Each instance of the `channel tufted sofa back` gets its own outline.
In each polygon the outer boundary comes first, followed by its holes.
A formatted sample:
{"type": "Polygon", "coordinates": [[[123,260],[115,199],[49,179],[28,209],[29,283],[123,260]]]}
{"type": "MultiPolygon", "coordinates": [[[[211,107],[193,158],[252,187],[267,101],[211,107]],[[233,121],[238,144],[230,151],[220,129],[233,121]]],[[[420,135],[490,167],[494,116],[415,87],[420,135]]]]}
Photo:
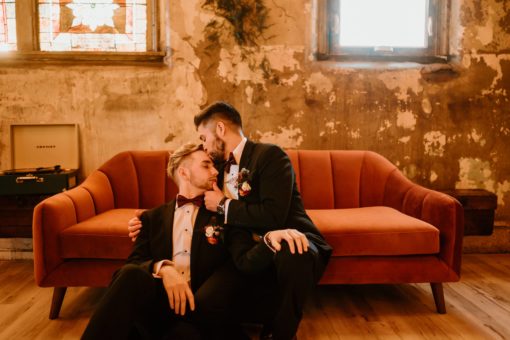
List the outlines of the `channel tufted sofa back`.
{"type": "MultiPolygon", "coordinates": [[[[286,150],[295,170],[297,184],[308,214],[335,250],[321,282],[325,284],[431,282],[438,312],[445,312],[441,282],[458,281],[460,274],[463,228],[462,207],[454,198],[411,182],[390,162],[379,154],[369,151],[335,150],[286,150]]],[[[123,265],[133,245],[127,234],[127,221],[134,216],[136,209],[150,209],[174,198],[178,187],[165,175],[169,155],[168,151],[126,151],[116,155],[90,174],[83,183],[72,189],[46,199],[35,207],[33,219],[34,266],[36,284],[43,287],[54,287],[54,299],[49,318],[57,318],[67,286],[107,286],[114,271],[123,265]]]]}

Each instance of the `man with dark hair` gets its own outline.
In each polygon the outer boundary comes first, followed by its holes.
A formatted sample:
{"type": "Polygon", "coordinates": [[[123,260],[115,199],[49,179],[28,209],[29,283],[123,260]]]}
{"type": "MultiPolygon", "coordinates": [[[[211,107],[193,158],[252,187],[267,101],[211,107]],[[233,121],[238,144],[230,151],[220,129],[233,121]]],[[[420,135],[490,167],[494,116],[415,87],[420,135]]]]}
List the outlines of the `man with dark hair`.
{"type": "Polygon", "coordinates": [[[260,294],[255,297],[259,302],[272,295],[276,299],[272,320],[266,322],[266,333],[271,335],[276,339],[291,339],[295,334],[302,316],[302,311],[305,300],[321,276],[331,253],[331,249],[306,213],[296,184],[294,171],[289,158],[281,148],[275,145],[251,142],[244,137],[240,114],[235,108],[225,102],[215,102],[195,117],[194,122],[205,150],[215,161],[224,160],[225,164],[219,170],[219,183],[223,183],[223,191],[214,185],[214,190],[205,193],[205,202],[207,209],[224,215],[225,223],[228,227],[249,229],[262,236],[263,241],[274,249],[273,265],[255,280],[251,291],[260,294]],[[292,227],[303,234],[291,230],[284,238],[289,242],[272,244],[270,237],[273,230],[292,227]],[[307,238],[301,243],[308,243],[308,251],[300,254],[292,254],[292,240],[303,237],[307,238]]]}
{"type": "MultiPolygon", "coordinates": [[[[280,147],[270,144],[257,143],[247,140],[243,133],[241,116],[235,108],[225,102],[216,102],[206,108],[193,119],[205,150],[215,161],[219,172],[218,181],[222,189],[214,183],[213,190],[205,192],[205,204],[207,209],[216,213],[223,217],[226,228],[251,231],[260,238],[259,243],[267,245],[274,253],[266,267],[267,256],[250,256],[251,263],[260,263],[261,272],[252,276],[245,282],[244,293],[239,298],[246,306],[245,311],[265,323],[262,338],[291,339],[295,336],[302,316],[303,307],[306,299],[322,275],[332,250],[306,213],[295,179],[295,174],[289,158],[280,147]]],[[[130,237],[136,236],[141,224],[134,218],[129,223],[130,237]]],[[[233,252],[234,259],[243,258],[242,252],[233,252]]],[[[258,247],[257,243],[253,240],[253,246],[258,247]]]]}

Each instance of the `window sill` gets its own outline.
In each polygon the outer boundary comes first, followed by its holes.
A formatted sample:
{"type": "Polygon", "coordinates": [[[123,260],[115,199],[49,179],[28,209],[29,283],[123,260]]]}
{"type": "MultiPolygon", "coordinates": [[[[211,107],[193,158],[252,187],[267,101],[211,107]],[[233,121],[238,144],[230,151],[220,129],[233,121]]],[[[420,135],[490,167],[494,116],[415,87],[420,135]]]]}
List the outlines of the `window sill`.
{"type": "Polygon", "coordinates": [[[422,76],[425,81],[438,83],[452,80],[459,77],[463,73],[463,68],[454,58],[450,58],[451,60],[438,59],[436,62],[430,60],[426,63],[422,63],[415,61],[408,61],[380,60],[359,60],[353,59],[349,60],[333,58],[326,60],[315,60],[321,68],[334,69],[341,69],[348,72],[354,70],[377,70],[381,71],[402,70],[419,70],[422,76]]]}
{"type": "Polygon", "coordinates": [[[375,55],[371,56],[363,55],[338,55],[316,54],[316,61],[327,64],[336,65],[347,68],[364,69],[379,69],[420,68],[428,64],[445,64],[449,62],[446,57],[424,56],[407,56],[397,55],[389,56],[375,55]]]}
{"type": "Polygon", "coordinates": [[[130,64],[146,64],[160,66],[164,63],[165,56],[165,52],[49,52],[36,51],[32,52],[4,52],[0,53],[0,65],[38,63],[42,62],[47,63],[70,64],[76,65],[79,64],[121,65],[130,64]]]}

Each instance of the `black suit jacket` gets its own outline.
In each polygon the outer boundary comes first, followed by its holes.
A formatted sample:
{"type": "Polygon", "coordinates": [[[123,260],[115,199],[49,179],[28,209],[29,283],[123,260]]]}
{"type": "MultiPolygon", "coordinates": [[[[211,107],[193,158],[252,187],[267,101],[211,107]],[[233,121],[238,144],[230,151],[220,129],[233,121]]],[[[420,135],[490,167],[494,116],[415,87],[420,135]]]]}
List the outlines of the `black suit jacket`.
{"type": "MultiPolygon", "coordinates": [[[[140,265],[145,268],[148,272],[152,273],[154,263],[165,259],[172,260],[173,248],[172,236],[173,234],[173,224],[175,208],[175,199],[160,206],[144,212],[140,218],[143,225],[134,245],[132,252],[128,258],[127,263],[131,263],[140,265]]],[[[228,250],[223,242],[219,242],[213,245],[208,242],[205,236],[204,227],[209,224],[214,213],[207,211],[203,205],[199,210],[195,222],[192,238],[190,260],[191,289],[194,293],[207,279],[214,271],[230,259],[228,250]]]]}
{"type": "MultiPolygon", "coordinates": [[[[233,200],[229,203],[227,221],[230,226],[253,230],[261,234],[271,230],[286,228],[293,228],[305,233],[309,240],[314,243],[325,261],[329,259],[332,249],[326,242],[317,228],[306,213],[303,204],[296,182],[295,175],[291,162],[287,155],[280,147],[271,144],[257,143],[248,140],[243,150],[239,166],[239,171],[246,168],[249,172],[248,179],[251,189],[248,195],[244,196],[239,195],[239,200],[233,200]]],[[[223,171],[220,170],[220,183],[223,183],[223,171]]]]}

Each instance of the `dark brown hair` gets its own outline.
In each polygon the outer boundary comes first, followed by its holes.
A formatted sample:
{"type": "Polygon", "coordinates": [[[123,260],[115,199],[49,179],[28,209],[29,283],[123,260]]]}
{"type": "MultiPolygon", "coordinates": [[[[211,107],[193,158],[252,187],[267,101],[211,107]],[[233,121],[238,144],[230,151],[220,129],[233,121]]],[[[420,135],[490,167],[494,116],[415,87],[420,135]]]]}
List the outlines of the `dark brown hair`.
{"type": "Polygon", "coordinates": [[[217,101],[208,106],[198,114],[194,118],[194,124],[197,129],[201,124],[205,124],[213,119],[218,118],[225,120],[241,128],[242,128],[242,122],[240,114],[233,106],[225,102],[221,101],[217,101]]]}

